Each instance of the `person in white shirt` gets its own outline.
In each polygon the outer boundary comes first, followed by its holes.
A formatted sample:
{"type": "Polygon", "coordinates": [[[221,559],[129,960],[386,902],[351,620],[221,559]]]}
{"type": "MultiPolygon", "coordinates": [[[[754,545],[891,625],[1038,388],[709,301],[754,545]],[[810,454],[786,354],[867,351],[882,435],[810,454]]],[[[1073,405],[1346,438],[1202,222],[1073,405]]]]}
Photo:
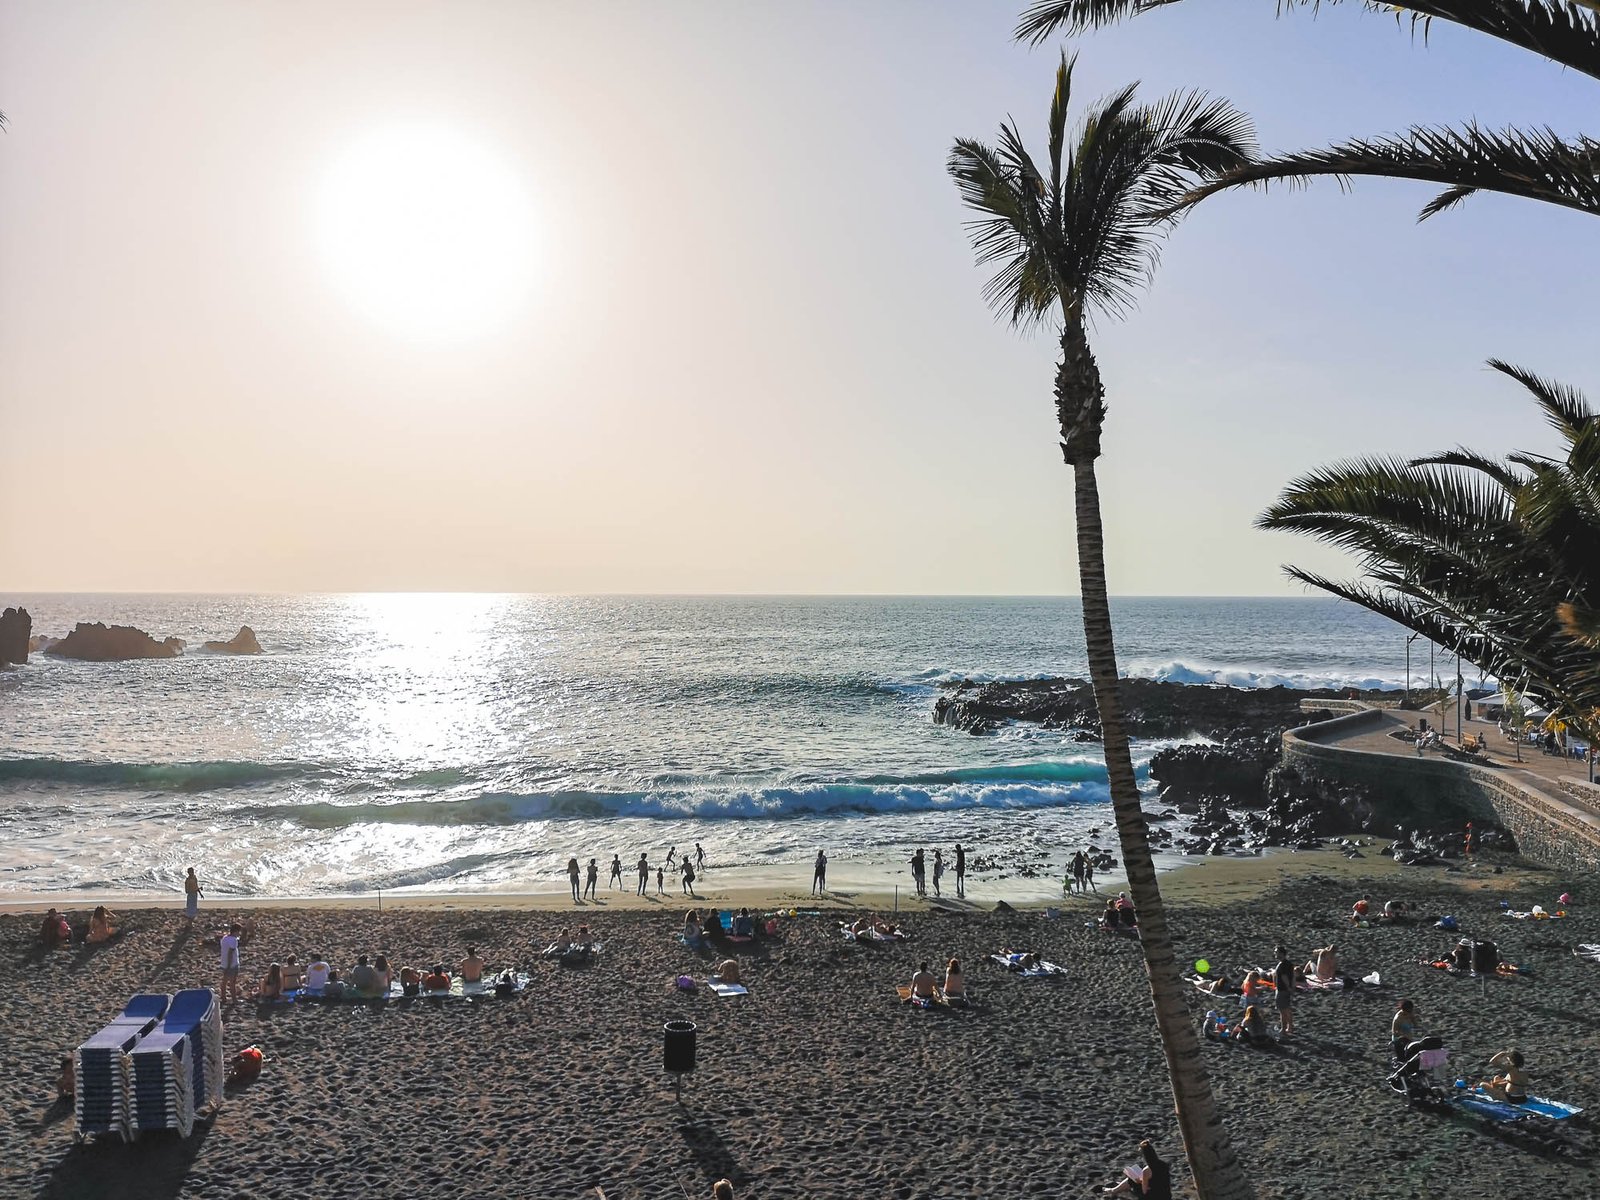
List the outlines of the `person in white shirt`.
{"type": "Polygon", "coordinates": [[[312,960],[308,963],[305,973],[305,984],[308,988],[319,991],[325,988],[329,980],[330,970],[330,964],[320,955],[312,955],[312,960]]]}
{"type": "Polygon", "coordinates": [[[223,1003],[228,1003],[230,993],[235,1004],[241,1000],[239,981],[241,965],[239,941],[241,926],[235,922],[220,939],[220,962],[222,973],[221,998],[223,1003]]]}

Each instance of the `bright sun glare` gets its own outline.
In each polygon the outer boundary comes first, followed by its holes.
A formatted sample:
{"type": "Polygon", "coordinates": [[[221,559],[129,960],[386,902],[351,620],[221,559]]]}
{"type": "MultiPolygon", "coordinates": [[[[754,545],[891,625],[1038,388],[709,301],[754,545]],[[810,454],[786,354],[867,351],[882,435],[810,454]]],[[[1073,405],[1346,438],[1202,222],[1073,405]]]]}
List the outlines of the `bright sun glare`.
{"type": "Polygon", "coordinates": [[[325,172],[317,195],[317,233],[333,283],[350,305],[379,327],[406,338],[435,343],[468,340],[505,323],[525,300],[536,273],[534,215],[521,180],[505,160],[462,131],[441,125],[409,124],[372,131],[341,148],[325,172]]]}

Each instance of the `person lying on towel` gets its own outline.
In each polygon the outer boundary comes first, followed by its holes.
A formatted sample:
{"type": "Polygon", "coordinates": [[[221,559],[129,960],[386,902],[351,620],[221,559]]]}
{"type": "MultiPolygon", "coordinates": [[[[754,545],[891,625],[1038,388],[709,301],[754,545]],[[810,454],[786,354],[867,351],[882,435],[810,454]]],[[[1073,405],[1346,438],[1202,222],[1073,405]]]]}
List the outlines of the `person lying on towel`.
{"type": "Polygon", "coordinates": [[[1023,971],[1036,969],[1040,964],[1040,958],[1036,953],[1016,951],[1006,946],[1002,951],[1002,955],[1007,959],[1011,969],[1023,971]]]}
{"type": "Polygon", "coordinates": [[[1215,994],[1233,994],[1236,990],[1227,977],[1225,972],[1219,971],[1214,977],[1199,982],[1197,986],[1201,990],[1215,994]]]}

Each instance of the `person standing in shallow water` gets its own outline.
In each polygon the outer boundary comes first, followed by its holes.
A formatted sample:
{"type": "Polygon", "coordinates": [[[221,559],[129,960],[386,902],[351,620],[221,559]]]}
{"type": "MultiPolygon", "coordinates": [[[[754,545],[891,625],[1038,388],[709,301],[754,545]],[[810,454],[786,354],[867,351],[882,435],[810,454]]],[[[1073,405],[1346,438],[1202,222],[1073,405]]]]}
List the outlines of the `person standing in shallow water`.
{"type": "Polygon", "coordinates": [[[611,866],[609,886],[617,888],[623,887],[623,867],[620,859],[620,855],[614,854],[611,866]]]}
{"type": "Polygon", "coordinates": [[[575,857],[571,857],[567,866],[567,870],[572,892],[572,897],[575,903],[581,903],[580,878],[580,871],[579,860],[575,857]]]}
{"type": "Polygon", "coordinates": [[[695,846],[695,852],[696,866],[698,870],[703,872],[705,861],[705,853],[700,843],[696,841],[695,846]]]}
{"type": "Polygon", "coordinates": [[[824,851],[819,848],[814,865],[814,874],[811,894],[816,895],[826,892],[826,880],[827,858],[824,851]]]}
{"type": "Polygon", "coordinates": [[[198,900],[202,894],[194,868],[189,866],[184,883],[184,888],[186,896],[186,917],[192,921],[198,914],[198,900]]]}
{"type": "Polygon", "coordinates": [[[966,857],[962,845],[958,842],[955,847],[954,864],[954,869],[956,884],[956,893],[959,898],[964,898],[965,892],[966,857]]]}
{"type": "Polygon", "coordinates": [[[586,871],[586,880],[584,893],[592,900],[597,901],[598,869],[596,858],[591,857],[588,863],[586,871]]]}
{"type": "Polygon", "coordinates": [[[638,882],[637,895],[642,897],[647,894],[649,871],[647,853],[641,853],[637,866],[638,876],[638,882]]]}

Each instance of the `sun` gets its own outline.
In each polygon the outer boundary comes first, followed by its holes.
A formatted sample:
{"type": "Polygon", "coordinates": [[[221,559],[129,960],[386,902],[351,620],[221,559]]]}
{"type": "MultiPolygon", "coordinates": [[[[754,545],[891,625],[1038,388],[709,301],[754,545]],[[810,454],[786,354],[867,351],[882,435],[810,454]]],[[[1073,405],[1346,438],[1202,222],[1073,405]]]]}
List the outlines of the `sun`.
{"type": "Polygon", "coordinates": [[[370,130],[341,147],[331,158],[314,194],[317,241],[333,287],[354,310],[376,326],[405,339],[437,344],[468,340],[505,325],[527,301],[536,273],[536,218],[522,180],[504,157],[466,131],[445,125],[413,123],[370,130]]]}

